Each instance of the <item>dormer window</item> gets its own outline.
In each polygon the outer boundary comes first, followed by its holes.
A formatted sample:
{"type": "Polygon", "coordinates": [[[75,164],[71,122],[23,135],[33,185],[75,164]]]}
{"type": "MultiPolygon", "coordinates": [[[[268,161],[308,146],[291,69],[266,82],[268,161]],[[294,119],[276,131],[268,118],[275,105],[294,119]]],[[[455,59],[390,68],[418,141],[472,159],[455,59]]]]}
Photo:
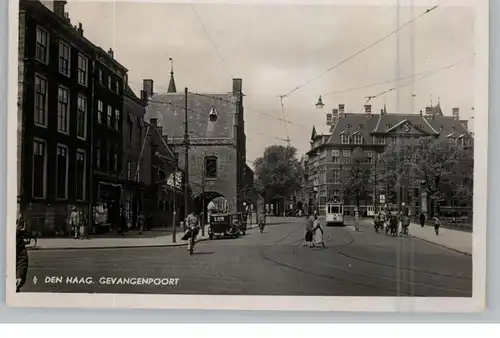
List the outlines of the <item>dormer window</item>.
{"type": "Polygon", "coordinates": [[[354,144],[361,144],[363,143],[363,139],[362,135],[358,133],[359,134],[355,134],[354,137],[354,144]]]}
{"type": "Polygon", "coordinates": [[[349,135],[345,134],[342,134],[341,137],[341,144],[349,144],[349,135]]]}
{"type": "Polygon", "coordinates": [[[392,128],[392,124],[387,124],[386,127],[386,129],[388,129],[392,128]]]}
{"type": "Polygon", "coordinates": [[[209,118],[211,122],[215,122],[218,118],[218,114],[216,109],[213,105],[209,113],[209,118]]]}
{"type": "Polygon", "coordinates": [[[363,129],[364,127],[364,125],[363,124],[359,124],[359,129],[363,129]]]}

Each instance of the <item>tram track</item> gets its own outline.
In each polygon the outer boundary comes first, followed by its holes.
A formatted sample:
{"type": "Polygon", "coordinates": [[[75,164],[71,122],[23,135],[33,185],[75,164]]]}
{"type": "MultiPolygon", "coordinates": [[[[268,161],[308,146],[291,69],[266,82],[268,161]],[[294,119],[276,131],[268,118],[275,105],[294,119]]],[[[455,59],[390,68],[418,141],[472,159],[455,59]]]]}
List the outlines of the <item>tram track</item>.
{"type": "MultiPolygon", "coordinates": [[[[391,292],[397,292],[398,288],[387,288],[335,276],[315,272],[289,264],[284,263],[270,257],[265,253],[294,234],[298,231],[303,229],[303,223],[299,226],[278,240],[260,251],[260,256],[267,261],[282,267],[301,272],[306,274],[337,281],[371,288],[391,292]]],[[[346,254],[339,249],[351,245],[356,242],[354,238],[347,229],[343,234],[348,236],[348,242],[332,246],[336,253],[346,258],[365,263],[388,268],[399,269],[415,273],[432,275],[444,278],[451,278],[469,281],[471,279],[466,277],[413,268],[405,267],[399,267],[395,265],[382,262],[369,260],[346,254]]],[[[318,264],[323,265],[329,268],[352,274],[359,275],[369,276],[376,279],[414,286],[421,288],[426,288],[452,292],[462,294],[469,296],[471,292],[453,288],[445,287],[428,283],[421,283],[413,281],[403,281],[397,278],[389,277],[334,265],[327,264],[319,262],[318,264]]],[[[399,291],[399,296],[418,296],[425,297],[425,294],[403,292],[399,291]]],[[[303,243],[303,238],[288,244],[303,243]]],[[[293,248],[293,254],[296,254],[298,246],[293,248]]]]}

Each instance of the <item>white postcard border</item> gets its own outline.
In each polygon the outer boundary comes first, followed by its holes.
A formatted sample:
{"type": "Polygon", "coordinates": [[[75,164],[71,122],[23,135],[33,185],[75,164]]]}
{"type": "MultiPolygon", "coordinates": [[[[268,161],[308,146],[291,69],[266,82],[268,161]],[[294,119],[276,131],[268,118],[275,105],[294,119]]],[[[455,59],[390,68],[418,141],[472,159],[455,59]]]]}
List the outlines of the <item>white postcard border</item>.
{"type": "MultiPolygon", "coordinates": [[[[458,313],[483,311],[486,303],[486,234],[487,214],[488,142],[489,16],[489,4],[487,0],[449,0],[435,1],[413,0],[414,5],[467,6],[474,7],[476,12],[475,23],[475,101],[475,155],[474,178],[473,293],[473,298],[403,297],[365,297],[251,296],[192,295],[92,294],[36,293],[15,293],[15,230],[17,206],[17,174],[16,170],[17,154],[17,134],[18,19],[18,0],[9,0],[9,46],[7,137],[7,164],[6,265],[6,298],[8,306],[23,307],[60,307],[161,309],[257,310],[337,311],[420,312],[458,313]]],[[[397,5],[397,0],[357,0],[291,1],[281,0],[267,1],[251,0],[247,3],[313,4],[350,5],[397,5]]],[[[231,3],[243,1],[191,1],[201,3],[231,3]]],[[[178,1],[152,0],[156,2],[180,2],[178,1]]],[[[405,4],[411,2],[408,0],[399,2],[405,4]]]]}

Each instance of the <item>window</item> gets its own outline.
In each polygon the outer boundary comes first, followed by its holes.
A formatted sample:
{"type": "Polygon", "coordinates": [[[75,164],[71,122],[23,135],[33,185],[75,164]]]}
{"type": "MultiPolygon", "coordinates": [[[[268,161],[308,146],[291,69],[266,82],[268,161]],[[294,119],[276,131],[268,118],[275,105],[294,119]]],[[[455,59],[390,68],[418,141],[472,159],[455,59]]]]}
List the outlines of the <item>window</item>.
{"type": "Polygon", "coordinates": [[[77,137],[82,139],[86,139],[87,129],[87,117],[86,119],[87,113],[87,100],[84,96],[79,96],[78,99],[77,120],[77,137]]]}
{"type": "Polygon", "coordinates": [[[58,131],[69,135],[69,119],[70,115],[69,110],[69,91],[65,88],[60,86],[58,89],[58,131]]]}
{"type": "Polygon", "coordinates": [[[471,143],[469,138],[462,138],[462,147],[468,147],[472,144],[471,143]]]}
{"type": "Polygon", "coordinates": [[[107,111],[107,126],[110,127],[112,126],[112,117],[113,113],[112,112],[113,110],[111,106],[109,105],[108,104],[107,111]]]}
{"type": "Polygon", "coordinates": [[[373,163],[373,151],[369,150],[368,152],[367,150],[367,161],[369,164],[373,163]]]}
{"type": "Polygon", "coordinates": [[[212,156],[205,158],[205,177],[210,178],[217,178],[217,158],[212,156]]]}
{"type": "Polygon", "coordinates": [[[111,91],[112,89],[112,78],[110,74],[108,77],[108,87],[111,91]]]}
{"type": "Polygon", "coordinates": [[[83,150],[77,150],[76,157],[76,200],[85,200],[86,173],[85,175],[86,159],[86,152],[83,150]]]}
{"type": "Polygon", "coordinates": [[[336,189],[332,191],[334,192],[332,193],[334,198],[339,198],[340,196],[340,190],[336,189]]]}
{"type": "Polygon", "coordinates": [[[131,119],[127,119],[128,133],[128,138],[129,146],[131,146],[133,139],[133,121],[131,119]]]}
{"type": "Polygon", "coordinates": [[[33,145],[33,191],[32,193],[34,198],[45,198],[46,188],[45,184],[46,182],[46,142],[39,140],[34,140],[33,145]]]}
{"type": "Polygon", "coordinates": [[[359,124],[359,129],[363,129],[364,127],[364,125],[363,124],[359,124]]]}
{"type": "Polygon", "coordinates": [[[56,198],[61,199],[67,199],[67,194],[68,186],[67,188],[68,168],[68,147],[61,145],[57,145],[56,162],[56,198]]]}
{"type": "Polygon", "coordinates": [[[103,84],[103,74],[102,69],[98,69],[98,73],[99,81],[100,84],[103,84]]]}
{"type": "Polygon", "coordinates": [[[339,184],[340,182],[340,171],[338,170],[333,170],[332,174],[333,178],[333,183],[335,184],[339,184]]]}
{"type": "Polygon", "coordinates": [[[340,151],[341,150],[333,150],[332,153],[332,162],[335,163],[339,163],[340,151]]]}
{"type": "Polygon", "coordinates": [[[35,78],[35,114],[34,123],[43,126],[47,126],[47,80],[37,75],[35,78]]]}
{"type": "Polygon", "coordinates": [[[118,163],[119,165],[118,158],[118,152],[117,154],[118,148],[115,148],[115,150],[113,154],[114,159],[113,160],[113,171],[117,172],[118,170],[118,163]]]}
{"type": "Polygon", "coordinates": [[[341,137],[341,144],[349,144],[349,136],[346,134],[342,134],[341,137]]]}
{"type": "Polygon", "coordinates": [[[115,121],[114,119],[115,129],[118,130],[119,130],[121,115],[119,110],[117,109],[116,108],[115,115],[115,121]]]}
{"type": "Polygon", "coordinates": [[[127,163],[127,179],[130,180],[131,180],[132,172],[132,163],[133,162],[129,161],[127,163]]]}
{"type": "Polygon", "coordinates": [[[42,27],[37,27],[36,30],[36,59],[37,59],[42,62],[48,64],[48,32],[41,28],[42,27]]]}
{"type": "Polygon", "coordinates": [[[116,88],[116,91],[119,95],[120,93],[120,83],[118,79],[115,84],[116,88]]]}
{"type": "Polygon", "coordinates": [[[103,123],[104,117],[104,106],[102,101],[100,99],[98,102],[98,123],[101,124],[103,123]]]}
{"type": "Polygon", "coordinates": [[[384,136],[380,136],[379,138],[378,136],[377,143],[380,144],[386,144],[386,138],[384,136]]]}
{"type": "Polygon", "coordinates": [[[343,152],[343,157],[350,157],[350,154],[351,156],[350,150],[346,149],[344,149],[343,152]]]}
{"type": "Polygon", "coordinates": [[[69,77],[70,75],[70,49],[69,45],[62,41],[60,41],[59,44],[59,72],[69,77]]]}
{"type": "Polygon", "coordinates": [[[450,146],[454,146],[456,144],[455,139],[456,138],[451,137],[449,138],[448,139],[448,143],[450,146]]]}
{"type": "Polygon", "coordinates": [[[392,136],[391,140],[392,138],[392,142],[396,143],[397,141],[397,136],[392,136]]]}
{"type": "Polygon", "coordinates": [[[87,86],[88,78],[88,59],[84,56],[82,54],[78,54],[78,83],[84,86],[87,86]]]}
{"type": "Polygon", "coordinates": [[[107,169],[110,170],[113,168],[113,164],[112,162],[114,157],[112,153],[113,151],[112,147],[110,143],[107,143],[106,155],[107,169]]]}
{"type": "Polygon", "coordinates": [[[388,129],[392,128],[392,124],[386,124],[386,129],[388,129]]]}
{"type": "Polygon", "coordinates": [[[358,133],[359,134],[354,135],[354,143],[357,144],[361,144],[363,143],[363,139],[362,135],[358,133]]]}
{"type": "Polygon", "coordinates": [[[96,156],[95,154],[96,160],[96,166],[97,168],[101,168],[102,160],[102,156],[101,147],[98,141],[98,144],[96,146],[96,156]]]}

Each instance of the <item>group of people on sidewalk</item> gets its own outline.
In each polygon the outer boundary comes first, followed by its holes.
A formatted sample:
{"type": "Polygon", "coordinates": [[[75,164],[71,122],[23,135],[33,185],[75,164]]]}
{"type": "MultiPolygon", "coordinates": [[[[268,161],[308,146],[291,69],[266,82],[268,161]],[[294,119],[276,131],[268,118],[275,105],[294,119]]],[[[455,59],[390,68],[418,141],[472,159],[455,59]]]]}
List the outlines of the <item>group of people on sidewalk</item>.
{"type": "MultiPolygon", "coordinates": [[[[398,229],[401,229],[399,235],[409,235],[410,217],[407,215],[405,215],[401,212],[394,212],[382,210],[375,214],[373,222],[375,231],[377,232],[385,230],[393,235],[398,235],[398,229]]],[[[437,213],[433,218],[436,235],[439,235],[439,229],[442,224],[440,218],[437,213]]],[[[421,227],[425,226],[426,217],[424,213],[419,214],[419,220],[421,227]]]]}

